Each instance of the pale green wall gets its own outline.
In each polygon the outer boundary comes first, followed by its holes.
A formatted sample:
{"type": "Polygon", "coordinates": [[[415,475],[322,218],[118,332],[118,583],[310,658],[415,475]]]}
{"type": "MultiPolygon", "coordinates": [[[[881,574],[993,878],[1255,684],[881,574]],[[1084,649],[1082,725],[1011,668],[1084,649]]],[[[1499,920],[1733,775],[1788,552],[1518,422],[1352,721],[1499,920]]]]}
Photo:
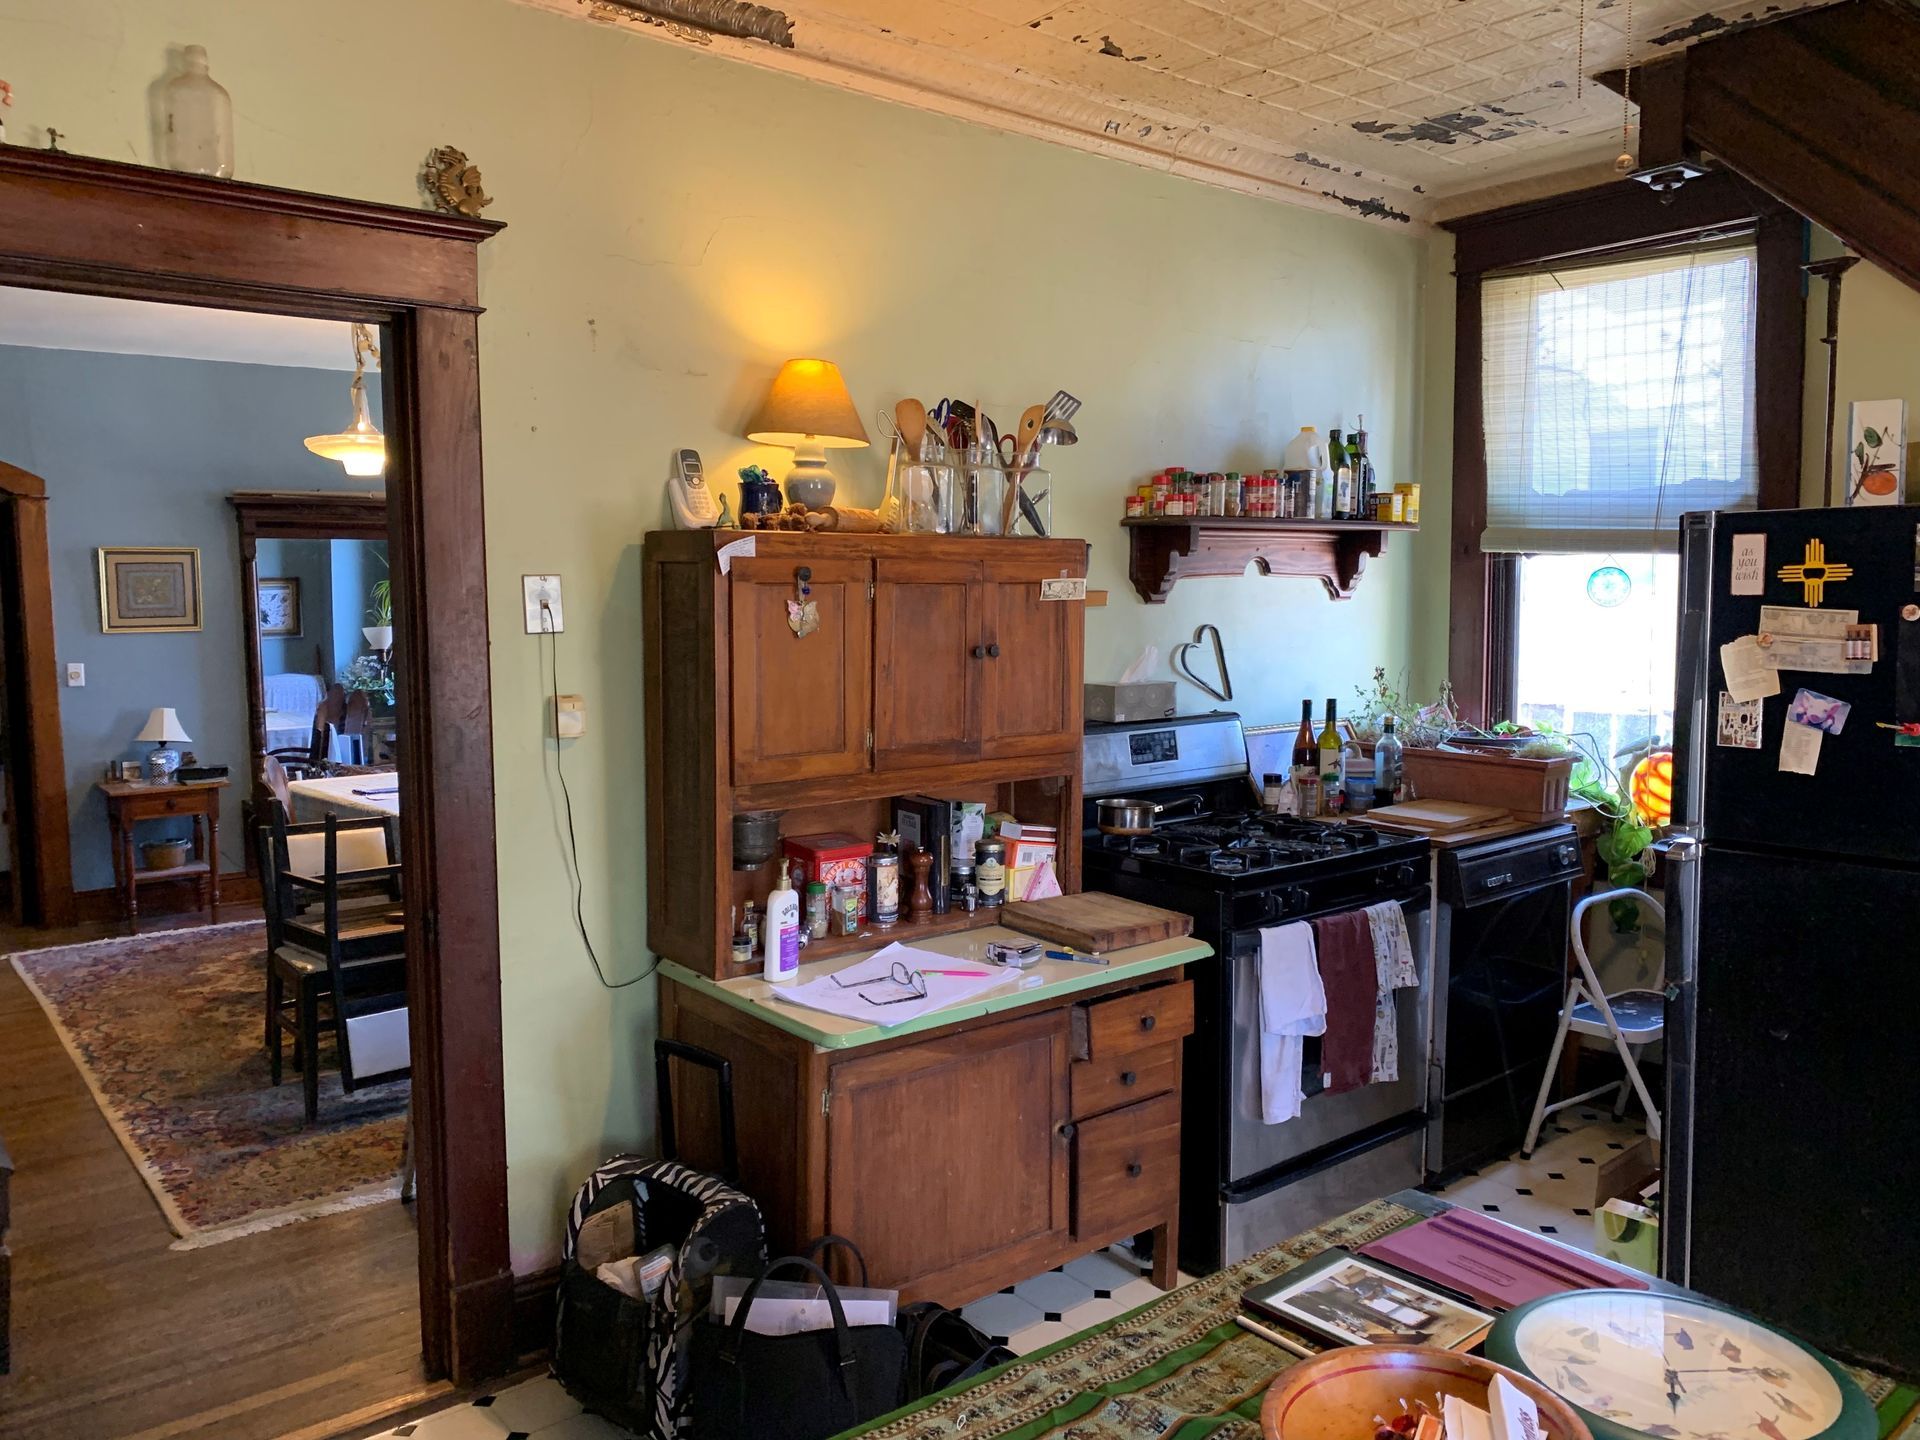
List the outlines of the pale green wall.
{"type": "MultiPolygon", "coordinates": [[[[1864,259],[1846,272],[1842,285],[1835,441],[1835,494],[1844,497],[1847,474],[1844,458],[1849,432],[1848,404],[1856,400],[1906,399],[1909,409],[1909,442],[1916,437],[1915,424],[1920,418],[1920,293],[1864,259]]],[[[1826,333],[1827,301],[1825,281],[1814,280],[1809,287],[1807,322],[1806,401],[1803,409],[1802,502],[1810,506],[1824,503],[1824,443],[1828,356],[1820,338],[1826,333]]],[[[1810,250],[1815,259],[1843,254],[1841,244],[1824,228],[1812,226],[1810,250]]],[[[1909,446],[1907,502],[1920,501],[1920,474],[1914,463],[1920,456],[1909,446]]]]}
{"type": "MultiPolygon", "coordinates": [[[[588,697],[589,733],[566,756],[582,850],[588,922],[616,979],[644,966],[639,543],[666,516],[660,488],[675,446],[699,447],[716,479],[755,459],[785,472],[786,452],[755,451],[737,437],[780,359],[815,352],[839,361],[866,416],[903,393],[981,399],[1005,424],[1060,385],[1085,398],[1080,447],[1057,454],[1057,528],[1094,541],[1091,577],[1114,601],[1088,617],[1087,673],[1110,677],[1148,640],[1167,650],[1205,620],[1222,627],[1248,719],[1290,719],[1301,695],[1350,697],[1376,662],[1398,672],[1435,637],[1445,588],[1439,535],[1396,539],[1348,604],[1332,605],[1314,581],[1188,581],[1164,607],[1144,608],[1129,591],[1117,519],[1125,486],[1166,462],[1247,468],[1274,460],[1294,427],[1364,412],[1384,476],[1404,479],[1415,467],[1425,240],[1243,196],[766,74],[670,41],[623,34],[497,0],[140,3],[136,0],[0,0],[0,49],[17,98],[8,129],[30,144],[52,123],[74,152],[148,161],[147,95],[171,44],[203,43],[234,98],[241,178],[412,205],[419,161],[435,144],[459,144],[481,167],[506,231],[482,248],[482,346],[513,1246],[522,1270],[554,1256],[564,1195],[603,1151],[650,1144],[652,984],[603,993],[571,929],[555,787],[542,728],[540,648],[521,632],[520,574],[561,573],[568,630],[558,643],[562,687],[588,697]]],[[[884,461],[878,448],[847,459],[854,499],[877,500],[884,461]]],[[[1428,515],[1444,514],[1443,493],[1428,474],[1428,515]]]]}

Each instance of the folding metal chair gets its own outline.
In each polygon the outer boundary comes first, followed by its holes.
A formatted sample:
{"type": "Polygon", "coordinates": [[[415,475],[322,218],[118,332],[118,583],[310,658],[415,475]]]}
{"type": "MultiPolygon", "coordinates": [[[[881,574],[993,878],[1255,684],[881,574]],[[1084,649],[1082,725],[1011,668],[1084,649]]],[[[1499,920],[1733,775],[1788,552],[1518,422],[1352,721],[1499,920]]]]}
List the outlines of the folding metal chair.
{"type": "Polygon", "coordinates": [[[1571,916],[1571,941],[1578,971],[1571,979],[1560,1013],[1558,1028],[1521,1152],[1530,1158],[1546,1116],[1618,1089],[1615,1117],[1624,1114],[1629,1094],[1637,1095],[1648,1116],[1648,1135],[1657,1140],[1660,1136],[1660,1116],[1636,1062],[1637,1052],[1664,1036],[1665,990],[1629,988],[1608,994],[1599,982],[1583,941],[1583,916],[1592,906],[1630,897],[1664,922],[1664,907],[1646,891],[1622,887],[1588,896],[1577,903],[1571,916]],[[1625,1066],[1625,1078],[1549,1104],[1549,1098],[1569,1032],[1612,1041],[1625,1066]]]}

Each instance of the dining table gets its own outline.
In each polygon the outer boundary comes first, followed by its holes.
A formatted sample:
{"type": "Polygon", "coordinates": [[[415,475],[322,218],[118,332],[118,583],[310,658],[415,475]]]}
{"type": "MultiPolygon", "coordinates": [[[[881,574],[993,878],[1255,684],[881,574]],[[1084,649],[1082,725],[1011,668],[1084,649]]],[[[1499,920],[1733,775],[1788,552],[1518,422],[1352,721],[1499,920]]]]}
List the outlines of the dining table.
{"type": "Polygon", "coordinates": [[[398,773],[374,773],[294,780],[287,786],[293,800],[293,820],[301,824],[322,821],[329,812],[346,819],[366,816],[397,817],[401,811],[398,773]]]}

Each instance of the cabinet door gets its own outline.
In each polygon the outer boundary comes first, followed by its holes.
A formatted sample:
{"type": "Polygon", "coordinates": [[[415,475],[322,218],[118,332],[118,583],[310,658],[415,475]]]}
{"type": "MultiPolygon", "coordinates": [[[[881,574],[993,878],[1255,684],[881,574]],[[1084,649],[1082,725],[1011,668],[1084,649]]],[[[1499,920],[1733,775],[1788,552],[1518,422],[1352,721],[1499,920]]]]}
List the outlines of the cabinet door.
{"type": "Polygon", "coordinates": [[[1065,1010],[1055,1010],[877,1054],[836,1060],[831,1073],[828,1119],[828,1228],[855,1241],[866,1258],[874,1287],[903,1289],[902,1301],[933,1297],[957,1306],[1058,1262],[1069,1233],[1068,1035],[1065,1010]]]}
{"type": "Polygon", "coordinates": [[[735,559],[730,574],[732,669],[732,773],[735,786],[862,773],[869,766],[871,607],[867,589],[872,568],[867,560],[766,558],[735,559]],[[788,602],[797,600],[801,569],[809,571],[810,598],[818,608],[819,628],[802,637],[789,624],[788,602]]]}
{"type": "Polygon", "coordinates": [[[967,760],[979,753],[981,675],[986,666],[982,629],[981,566],[975,561],[910,561],[882,559],[875,562],[874,766],[880,770],[967,760]]]}
{"type": "Polygon", "coordinates": [[[988,561],[982,590],[985,609],[984,630],[990,657],[985,664],[981,756],[989,758],[1078,751],[1081,737],[1084,601],[1041,599],[1041,580],[1059,575],[1059,566],[1015,560],[988,561]]]}

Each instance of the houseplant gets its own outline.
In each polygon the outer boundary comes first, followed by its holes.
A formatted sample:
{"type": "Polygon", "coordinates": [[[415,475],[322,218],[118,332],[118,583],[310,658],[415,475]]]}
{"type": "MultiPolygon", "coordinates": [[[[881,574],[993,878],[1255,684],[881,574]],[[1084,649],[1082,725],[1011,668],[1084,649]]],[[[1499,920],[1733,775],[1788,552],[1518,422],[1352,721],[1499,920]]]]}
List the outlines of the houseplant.
{"type": "Polygon", "coordinates": [[[363,635],[371,648],[384,653],[391,650],[393,641],[391,592],[391,580],[384,578],[375,582],[370,591],[370,605],[366,615],[372,624],[363,628],[363,635]]]}

